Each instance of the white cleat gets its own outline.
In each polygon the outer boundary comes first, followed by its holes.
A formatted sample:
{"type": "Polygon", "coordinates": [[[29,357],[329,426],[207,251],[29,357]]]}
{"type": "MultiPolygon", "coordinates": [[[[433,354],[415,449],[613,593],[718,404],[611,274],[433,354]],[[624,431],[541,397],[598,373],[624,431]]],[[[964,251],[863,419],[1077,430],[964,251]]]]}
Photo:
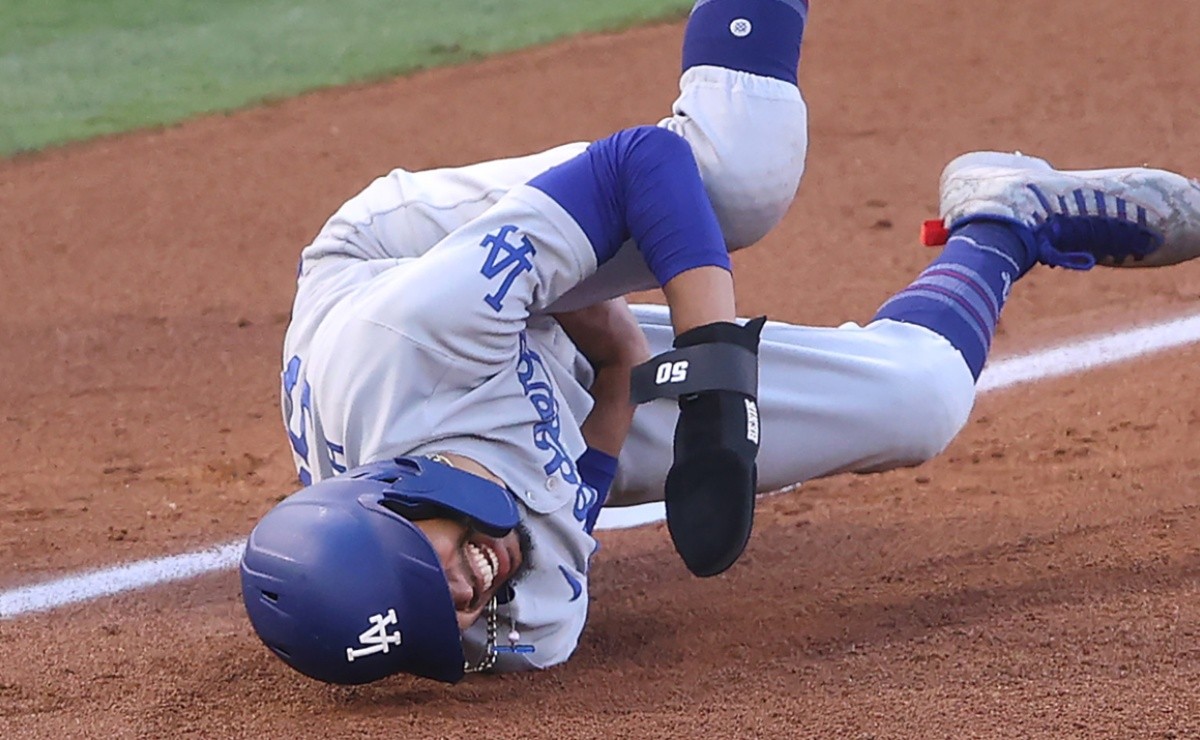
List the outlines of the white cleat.
{"type": "Polygon", "coordinates": [[[1095,264],[1126,267],[1156,267],[1180,263],[1200,256],[1200,183],[1168,171],[1144,168],[1058,171],[1043,159],[1019,154],[975,151],[952,160],[943,170],[940,186],[942,227],[931,243],[938,244],[937,238],[968,221],[983,217],[1022,224],[1032,230],[1040,263],[1086,270],[1095,264]]]}

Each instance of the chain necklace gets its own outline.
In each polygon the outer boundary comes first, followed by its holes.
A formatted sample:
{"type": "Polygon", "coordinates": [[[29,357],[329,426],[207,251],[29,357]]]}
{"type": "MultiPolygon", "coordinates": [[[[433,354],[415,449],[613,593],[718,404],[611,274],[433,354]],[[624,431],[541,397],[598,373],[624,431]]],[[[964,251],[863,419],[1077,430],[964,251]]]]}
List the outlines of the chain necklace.
{"type": "Polygon", "coordinates": [[[469,660],[464,662],[464,673],[475,673],[487,671],[493,667],[497,659],[496,643],[497,627],[497,599],[493,596],[486,609],[486,642],[484,656],[473,666],[469,660]]]}

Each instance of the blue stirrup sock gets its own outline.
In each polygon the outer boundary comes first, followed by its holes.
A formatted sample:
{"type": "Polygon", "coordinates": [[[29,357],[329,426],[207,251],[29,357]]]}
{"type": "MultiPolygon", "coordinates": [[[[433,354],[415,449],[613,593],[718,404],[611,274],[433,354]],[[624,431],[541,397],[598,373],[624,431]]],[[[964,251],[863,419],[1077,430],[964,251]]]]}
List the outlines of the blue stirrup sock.
{"type": "Polygon", "coordinates": [[[747,72],[796,84],[801,44],[808,13],[808,0],[701,0],[694,5],[685,32],[682,60],[683,72],[698,65],[709,65],[747,72]]]}
{"type": "Polygon", "coordinates": [[[975,220],[954,230],[941,254],[906,288],[895,295],[881,306],[874,319],[887,319],[923,326],[945,337],[962,354],[976,381],[982,372],[999,317],[1013,283],[1027,272],[1037,261],[1032,236],[1025,227],[1001,221],[975,220]]]}

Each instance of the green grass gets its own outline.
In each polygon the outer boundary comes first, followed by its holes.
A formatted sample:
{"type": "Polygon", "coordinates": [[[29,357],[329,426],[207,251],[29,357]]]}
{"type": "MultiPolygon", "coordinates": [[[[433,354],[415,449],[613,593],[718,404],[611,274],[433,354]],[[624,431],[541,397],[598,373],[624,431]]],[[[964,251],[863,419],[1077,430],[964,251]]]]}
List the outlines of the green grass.
{"type": "Polygon", "coordinates": [[[325,86],[379,78],[416,69],[472,59],[588,30],[609,30],[680,15],[692,4],[690,0],[209,0],[5,0],[0,3],[0,156],[108,133],[173,122],[203,112],[228,110],[325,86]]]}

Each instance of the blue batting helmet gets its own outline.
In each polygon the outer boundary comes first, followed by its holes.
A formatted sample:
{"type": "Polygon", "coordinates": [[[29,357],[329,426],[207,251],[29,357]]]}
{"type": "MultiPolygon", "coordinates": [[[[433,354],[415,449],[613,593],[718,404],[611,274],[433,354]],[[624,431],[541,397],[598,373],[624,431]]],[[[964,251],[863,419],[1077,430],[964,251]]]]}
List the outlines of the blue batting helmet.
{"type": "Polygon", "coordinates": [[[250,621],[261,640],[287,664],[307,676],[330,683],[362,684],[401,672],[453,683],[464,676],[464,655],[449,586],[435,550],[413,520],[437,517],[465,518],[480,531],[499,537],[517,527],[520,514],[509,491],[480,477],[425,458],[401,457],[360,467],[300,490],[277,505],[252,530],[241,563],[242,596],[250,621]]]}

